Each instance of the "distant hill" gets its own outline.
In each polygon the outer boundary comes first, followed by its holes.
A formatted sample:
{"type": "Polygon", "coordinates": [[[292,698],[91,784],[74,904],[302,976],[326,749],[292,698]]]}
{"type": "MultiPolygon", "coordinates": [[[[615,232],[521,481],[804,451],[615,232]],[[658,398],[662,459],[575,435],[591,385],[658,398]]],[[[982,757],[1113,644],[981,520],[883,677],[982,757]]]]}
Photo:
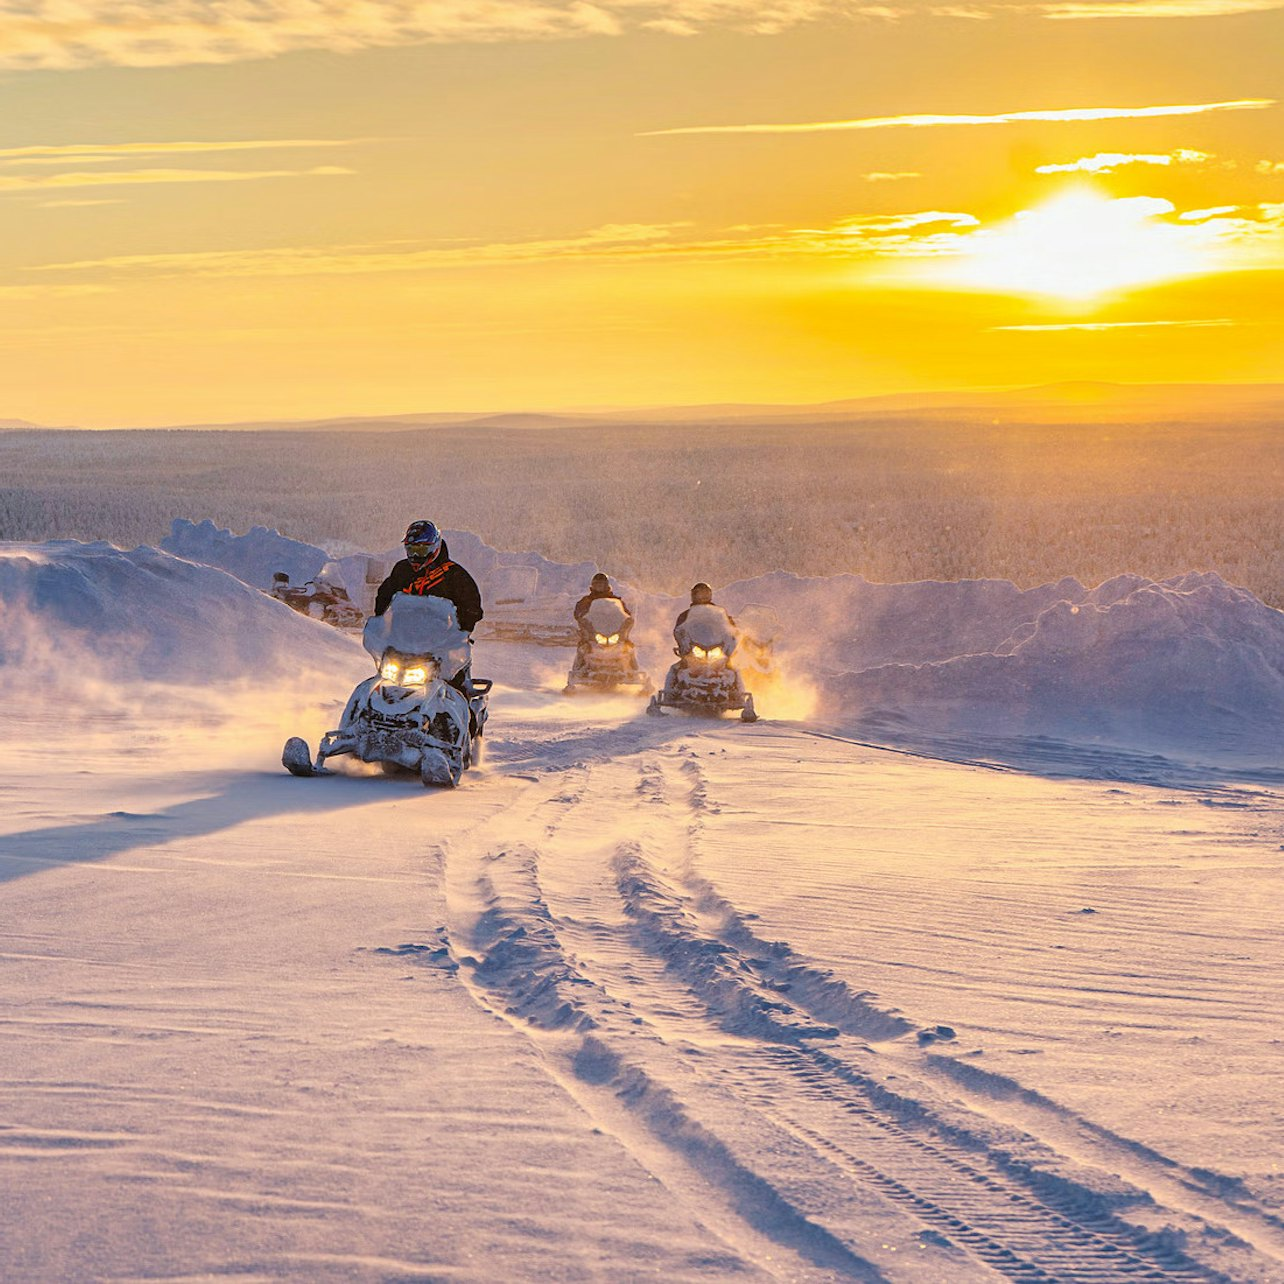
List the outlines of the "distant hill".
{"type": "MultiPolygon", "coordinates": [[[[1284,422],[1284,384],[1129,384],[1081,381],[1012,388],[954,390],[872,396],[815,403],[783,404],[723,403],[672,406],[602,407],[539,412],[509,411],[441,411],[375,416],[352,415],[320,419],[181,424],[173,428],[227,431],[277,430],[364,431],[443,426],[534,431],[612,425],[742,424],[856,422],[891,420],[1045,423],[1208,421],[1230,418],[1240,422],[1284,422]]],[[[36,428],[22,420],[0,420],[0,428],[36,428]]]]}
{"type": "Polygon", "coordinates": [[[603,412],[602,418],[617,422],[733,422],[859,420],[882,418],[917,418],[986,417],[1027,422],[1138,421],[1142,420],[1275,417],[1284,420],[1284,384],[1208,384],[1136,385],[1084,381],[1059,383],[1026,388],[908,393],[794,405],[755,405],[741,404],[668,407],[603,412]]]}

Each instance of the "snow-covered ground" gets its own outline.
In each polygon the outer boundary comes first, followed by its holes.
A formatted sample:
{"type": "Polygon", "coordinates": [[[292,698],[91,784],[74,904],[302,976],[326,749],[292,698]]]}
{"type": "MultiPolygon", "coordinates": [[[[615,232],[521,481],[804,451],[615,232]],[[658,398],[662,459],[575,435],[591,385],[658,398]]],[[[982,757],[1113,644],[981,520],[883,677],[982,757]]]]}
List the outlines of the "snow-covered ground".
{"type": "MultiPolygon", "coordinates": [[[[474,670],[497,679],[485,760],[454,792],[366,773],[299,781],[278,766],[286,734],[318,739],[370,662],[356,643],[212,569],[151,550],[53,544],[0,550],[0,1140],[0,1277],[7,1281],[180,1279],[419,1280],[1284,1280],[1284,1115],[1278,1102],[1284,1023],[1280,695],[1284,616],[1213,580],[1018,591],[992,582],[926,587],[760,580],[725,591],[733,610],[763,601],[781,616],[784,674],[755,725],[642,716],[637,700],[562,698],[568,650],[480,640],[474,670]]],[[[531,560],[495,555],[507,582],[569,595],[584,577],[531,560]]],[[[635,594],[644,661],[661,677],[670,600],[635,594]]]]}

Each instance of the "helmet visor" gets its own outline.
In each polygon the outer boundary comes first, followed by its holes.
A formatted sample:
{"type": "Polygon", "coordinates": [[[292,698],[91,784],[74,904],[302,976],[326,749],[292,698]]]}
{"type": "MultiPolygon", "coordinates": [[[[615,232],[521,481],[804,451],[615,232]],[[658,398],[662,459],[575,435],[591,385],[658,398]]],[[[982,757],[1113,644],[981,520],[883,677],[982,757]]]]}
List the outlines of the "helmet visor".
{"type": "Polygon", "coordinates": [[[440,541],[432,542],[417,541],[405,544],[406,554],[411,561],[423,561],[430,560],[435,557],[441,547],[440,541]]]}

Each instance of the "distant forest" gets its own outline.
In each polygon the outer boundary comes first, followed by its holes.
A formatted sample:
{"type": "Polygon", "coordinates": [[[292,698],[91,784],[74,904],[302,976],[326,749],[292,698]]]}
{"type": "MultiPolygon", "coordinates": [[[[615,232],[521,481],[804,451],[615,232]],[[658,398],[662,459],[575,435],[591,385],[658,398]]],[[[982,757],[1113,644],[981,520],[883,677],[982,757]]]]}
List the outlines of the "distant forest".
{"type": "Polygon", "coordinates": [[[390,549],[410,518],[427,516],[448,527],[473,531],[497,548],[535,551],[558,561],[588,560],[655,591],[680,592],[697,578],[720,584],[780,569],[808,576],[852,572],[883,582],[999,577],[1026,587],[1071,575],[1090,585],[1129,570],[1157,579],[1188,571],[1213,571],[1284,609],[1284,430],[1263,424],[1034,425],[892,420],[855,424],[671,425],[558,428],[435,427],[302,430],[0,431],[0,540],[105,539],[124,546],[160,541],[174,517],[211,518],[238,533],[261,524],[339,552],[390,549]]]}

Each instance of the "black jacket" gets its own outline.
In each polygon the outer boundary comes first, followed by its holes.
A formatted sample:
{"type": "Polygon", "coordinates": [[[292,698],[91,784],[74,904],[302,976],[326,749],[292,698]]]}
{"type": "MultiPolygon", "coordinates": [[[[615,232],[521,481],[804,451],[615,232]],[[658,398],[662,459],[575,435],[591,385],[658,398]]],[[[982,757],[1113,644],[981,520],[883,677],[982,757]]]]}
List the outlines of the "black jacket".
{"type": "Polygon", "coordinates": [[[383,615],[396,592],[445,597],[454,604],[459,628],[470,633],[484,616],[480,592],[472,576],[460,565],[450,560],[447,544],[443,541],[438,558],[429,566],[417,570],[408,559],[399,560],[380,586],[376,598],[375,615],[383,615]]]}

